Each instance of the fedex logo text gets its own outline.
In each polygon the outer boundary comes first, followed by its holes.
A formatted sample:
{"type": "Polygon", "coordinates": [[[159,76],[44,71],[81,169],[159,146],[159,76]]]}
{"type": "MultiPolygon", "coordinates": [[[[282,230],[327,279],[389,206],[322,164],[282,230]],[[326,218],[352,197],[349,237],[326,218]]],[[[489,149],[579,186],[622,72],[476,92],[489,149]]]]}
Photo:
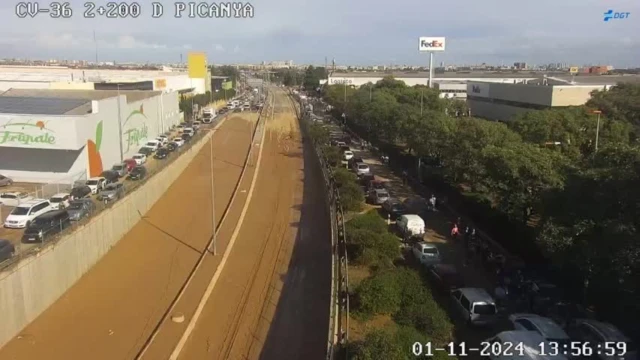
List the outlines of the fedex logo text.
{"type": "Polygon", "coordinates": [[[424,48],[442,48],[444,43],[434,40],[430,42],[426,42],[425,40],[422,40],[420,46],[424,48]]]}

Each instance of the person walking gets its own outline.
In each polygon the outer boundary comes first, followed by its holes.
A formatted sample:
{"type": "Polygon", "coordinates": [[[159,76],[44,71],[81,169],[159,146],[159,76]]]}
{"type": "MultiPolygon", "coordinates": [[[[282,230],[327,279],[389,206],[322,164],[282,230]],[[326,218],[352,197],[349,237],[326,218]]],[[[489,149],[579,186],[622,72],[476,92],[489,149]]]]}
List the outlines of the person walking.
{"type": "Polygon", "coordinates": [[[434,194],[432,194],[429,200],[430,207],[431,211],[436,211],[436,204],[437,200],[434,194]]]}
{"type": "Polygon", "coordinates": [[[458,224],[454,224],[451,230],[451,237],[455,240],[457,240],[458,234],[459,236],[459,231],[458,224]]]}

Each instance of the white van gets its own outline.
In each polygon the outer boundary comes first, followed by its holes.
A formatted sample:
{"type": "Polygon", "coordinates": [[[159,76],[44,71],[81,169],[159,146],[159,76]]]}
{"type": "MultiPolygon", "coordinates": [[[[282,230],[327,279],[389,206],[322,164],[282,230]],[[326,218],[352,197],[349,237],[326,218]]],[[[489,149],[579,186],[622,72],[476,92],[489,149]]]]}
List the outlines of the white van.
{"type": "Polygon", "coordinates": [[[425,234],[425,222],[420,216],[416,215],[401,215],[396,222],[396,225],[401,233],[406,237],[421,236],[425,234]]]}
{"type": "Polygon", "coordinates": [[[28,226],[29,222],[36,218],[38,216],[47,212],[54,210],[48,200],[40,199],[33,200],[27,201],[21,203],[16,207],[12,211],[6,219],[3,225],[8,228],[24,228],[28,226]]]}
{"type": "Polygon", "coordinates": [[[498,315],[497,307],[493,298],[487,291],[481,288],[460,288],[451,292],[451,295],[454,301],[456,309],[469,324],[478,325],[487,325],[495,323],[498,319],[497,315],[498,315]]]}

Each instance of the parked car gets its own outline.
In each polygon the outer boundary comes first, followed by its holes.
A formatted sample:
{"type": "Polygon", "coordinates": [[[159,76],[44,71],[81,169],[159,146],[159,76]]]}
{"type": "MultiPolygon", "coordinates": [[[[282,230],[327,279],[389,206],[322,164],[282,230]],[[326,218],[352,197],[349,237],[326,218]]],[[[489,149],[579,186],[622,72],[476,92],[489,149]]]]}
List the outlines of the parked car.
{"type": "Polygon", "coordinates": [[[86,218],[92,215],[96,208],[95,203],[91,199],[87,198],[80,199],[71,201],[69,205],[66,210],[69,215],[70,221],[78,221],[84,218],[86,218]]]}
{"type": "MultiPolygon", "coordinates": [[[[147,157],[146,155],[141,153],[138,153],[133,155],[133,160],[135,160],[137,165],[136,167],[145,163],[146,163],[147,159],[147,157]]],[[[133,170],[134,169],[130,170],[133,171],[133,170]]],[[[135,170],[135,167],[134,168],[135,170]]]]}
{"type": "Polygon", "coordinates": [[[47,212],[53,210],[49,201],[42,199],[36,199],[24,202],[15,207],[6,219],[4,225],[6,228],[26,228],[30,222],[38,216],[47,212]]]}
{"type": "Polygon", "coordinates": [[[387,188],[387,182],[373,179],[374,180],[369,180],[367,184],[367,188],[370,190],[377,190],[375,189],[386,190],[387,188]]]}
{"type": "Polygon", "coordinates": [[[192,137],[193,136],[188,133],[183,133],[181,136],[182,139],[186,142],[190,140],[191,140],[192,137]]]}
{"type": "Polygon", "coordinates": [[[386,189],[374,189],[369,192],[367,198],[367,202],[374,205],[380,205],[384,203],[385,201],[389,200],[390,196],[386,189]]]}
{"type": "Polygon", "coordinates": [[[68,193],[60,193],[53,195],[49,200],[50,204],[51,202],[52,209],[58,210],[63,209],[69,206],[70,198],[70,194],[68,193]]]}
{"type": "Polygon", "coordinates": [[[358,163],[355,168],[356,174],[358,176],[362,176],[370,173],[370,169],[368,165],[363,163],[358,163]]]}
{"type": "Polygon", "coordinates": [[[372,190],[369,186],[370,182],[375,180],[375,176],[371,173],[363,175],[360,179],[359,178],[360,184],[364,189],[366,191],[372,190]]]}
{"type": "Polygon", "coordinates": [[[87,185],[83,185],[72,188],[70,194],[72,202],[73,200],[82,199],[88,197],[92,194],[92,192],[91,188],[87,185]]]}
{"type": "Polygon", "coordinates": [[[9,259],[13,257],[15,253],[15,246],[8,240],[4,239],[0,239],[0,263],[9,259]]]}
{"type": "Polygon", "coordinates": [[[343,156],[343,160],[347,160],[347,161],[353,158],[354,157],[354,153],[351,151],[344,151],[343,156]]]}
{"type": "Polygon", "coordinates": [[[426,228],[424,220],[420,216],[413,214],[404,214],[396,219],[396,225],[399,231],[403,236],[406,239],[417,237],[422,238],[425,233],[426,228]]]}
{"type": "Polygon", "coordinates": [[[144,178],[147,174],[147,169],[143,166],[137,166],[129,173],[128,178],[130,180],[139,180],[144,178]]]}
{"type": "Polygon", "coordinates": [[[90,187],[92,194],[98,194],[106,185],[107,180],[103,177],[95,177],[91,178],[86,181],[86,185],[90,187]]]}
{"type": "Polygon", "coordinates": [[[170,143],[169,143],[164,147],[168,152],[172,152],[176,150],[178,146],[176,143],[172,142],[170,143]]]}
{"type": "Polygon", "coordinates": [[[431,279],[435,282],[437,287],[448,292],[464,286],[464,282],[462,276],[458,270],[454,265],[450,264],[435,264],[428,267],[431,279]]]}
{"type": "Polygon", "coordinates": [[[125,191],[124,184],[120,183],[113,183],[108,185],[107,185],[100,195],[98,196],[98,200],[102,201],[107,202],[113,201],[121,199],[125,195],[125,191]]]}
{"type": "Polygon", "coordinates": [[[187,127],[183,129],[183,135],[186,134],[190,135],[192,138],[195,134],[195,131],[193,127],[187,127]]]}
{"type": "Polygon", "coordinates": [[[456,309],[469,325],[489,325],[495,323],[497,320],[497,307],[493,298],[487,291],[481,288],[459,288],[451,292],[451,296],[455,304],[456,309]]]}
{"type": "Polygon", "coordinates": [[[162,146],[166,145],[168,143],[169,139],[167,135],[161,135],[157,137],[156,140],[159,141],[162,146]]]}
{"type": "Polygon", "coordinates": [[[117,182],[120,177],[119,173],[113,170],[107,170],[102,172],[100,176],[106,179],[105,186],[109,184],[117,182]]]}
{"type": "Polygon", "coordinates": [[[437,264],[441,262],[441,256],[439,251],[436,245],[434,244],[423,242],[416,242],[412,247],[412,252],[415,257],[422,265],[427,266],[433,265],[437,264]]]}
{"type": "Polygon", "coordinates": [[[0,205],[15,207],[16,206],[23,202],[28,201],[33,199],[33,197],[23,192],[7,192],[0,194],[0,205]]]}
{"type": "MultiPolygon", "coordinates": [[[[144,146],[139,149],[137,154],[144,154],[145,156],[149,156],[154,153],[154,149],[146,146],[144,146]]],[[[134,161],[135,159],[135,154],[134,156],[134,161]]]]}
{"type": "Polygon", "coordinates": [[[349,163],[351,167],[355,168],[357,164],[364,163],[364,159],[363,161],[362,157],[356,157],[354,156],[350,161],[349,159],[349,163]]]}
{"type": "Polygon", "coordinates": [[[169,152],[166,148],[162,148],[158,150],[154,156],[155,159],[164,159],[168,157],[169,152]]]}
{"type": "Polygon", "coordinates": [[[25,231],[22,238],[22,243],[41,242],[46,238],[59,233],[71,225],[69,214],[66,210],[53,210],[38,216],[30,222],[25,231]]]}
{"type": "Polygon", "coordinates": [[[185,142],[185,140],[181,137],[177,137],[172,140],[173,144],[174,143],[179,147],[183,146],[185,142]]]}
{"type": "Polygon", "coordinates": [[[599,354],[594,354],[594,356],[602,360],[609,359],[638,359],[638,350],[635,344],[625,335],[621,331],[611,324],[595,320],[587,319],[578,319],[568,326],[566,330],[572,341],[581,342],[579,343],[589,342],[594,349],[599,344],[602,349],[607,350],[606,344],[625,343],[627,348],[626,354],[616,353],[616,357],[609,357],[605,356],[607,351],[603,351],[599,354]]]}
{"type": "Polygon", "coordinates": [[[389,199],[382,204],[382,209],[390,216],[392,220],[395,220],[407,212],[407,210],[403,203],[395,199],[389,199]]]}
{"type": "Polygon", "coordinates": [[[113,166],[111,170],[117,174],[120,177],[126,176],[129,170],[128,166],[124,161],[123,163],[117,164],[113,166]]]}
{"type": "Polygon", "coordinates": [[[556,323],[551,319],[536,314],[520,313],[509,315],[509,319],[515,330],[530,331],[534,331],[541,335],[546,341],[557,343],[561,346],[570,346],[570,339],[566,332],[556,323]]]}
{"type": "Polygon", "coordinates": [[[9,186],[13,184],[13,180],[10,178],[0,174],[0,187],[7,186],[9,186]]]}
{"type": "Polygon", "coordinates": [[[157,151],[162,145],[161,141],[157,140],[150,140],[143,146],[152,149],[153,152],[157,151]]]}
{"type": "Polygon", "coordinates": [[[136,165],[137,167],[137,163],[134,159],[130,158],[132,159],[125,159],[124,162],[126,165],[127,169],[127,173],[131,171],[136,165]]]}

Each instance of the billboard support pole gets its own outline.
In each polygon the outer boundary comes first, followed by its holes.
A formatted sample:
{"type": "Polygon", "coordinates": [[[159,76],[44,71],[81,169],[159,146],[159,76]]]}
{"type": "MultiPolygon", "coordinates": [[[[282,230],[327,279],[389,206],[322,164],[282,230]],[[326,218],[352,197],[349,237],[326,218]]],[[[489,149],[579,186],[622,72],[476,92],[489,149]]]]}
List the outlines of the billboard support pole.
{"type": "Polygon", "coordinates": [[[117,108],[118,114],[119,136],[119,141],[120,159],[120,163],[123,163],[124,159],[123,149],[122,128],[121,112],[120,95],[120,85],[118,82],[117,87],[117,108]]]}
{"type": "Polygon", "coordinates": [[[433,52],[431,52],[433,51],[429,52],[429,72],[428,87],[431,88],[433,87],[433,52]]]}

